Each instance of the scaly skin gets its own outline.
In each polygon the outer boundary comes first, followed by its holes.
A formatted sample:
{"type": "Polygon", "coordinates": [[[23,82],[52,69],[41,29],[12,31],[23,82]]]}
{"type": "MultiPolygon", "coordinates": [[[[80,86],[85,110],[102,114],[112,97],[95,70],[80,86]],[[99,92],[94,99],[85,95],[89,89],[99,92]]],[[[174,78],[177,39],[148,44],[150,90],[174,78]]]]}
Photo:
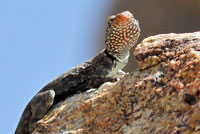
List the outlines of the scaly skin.
{"type": "Polygon", "coordinates": [[[129,50],[129,49],[135,45],[137,41],[140,34],[140,30],[138,21],[137,20],[133,18],[133,16],[130,12],[126,11],[125,12],[119,13],[119,14],[108,17],[108,21],[109,27],[108,25],[106,36],[106,40],[105,45],[106,43],[108,53],[114,57],[115,57],[120,60],[120,59],[124,59],[126,57],[129,50]]]}
{"type": "Polygon", "coordinates": [[[120,70],[127,64],[128,60],[129,53],[129,49],[136,43],[139,36],[140,32],[138,21],[134,19],[132,14],[127,11],[116,15],[114,15],[108,18],[108,25],[105,44],[106,44],[106,49],[102,50],[98,55],[82,64],[64,73],[60,76],[52,81],[40,90],[32,99],[27,105],[23,113],[16,130],[14,134],[27,134],[32,133],[35,128],[36,122],[42,118],[54,105],[68,97],[76,93],[81,91],[85,91],[91,88],[97,88],[105,82],[109,81],[114,82],[118,76],[115,74],[119,74],[120,70]]]}

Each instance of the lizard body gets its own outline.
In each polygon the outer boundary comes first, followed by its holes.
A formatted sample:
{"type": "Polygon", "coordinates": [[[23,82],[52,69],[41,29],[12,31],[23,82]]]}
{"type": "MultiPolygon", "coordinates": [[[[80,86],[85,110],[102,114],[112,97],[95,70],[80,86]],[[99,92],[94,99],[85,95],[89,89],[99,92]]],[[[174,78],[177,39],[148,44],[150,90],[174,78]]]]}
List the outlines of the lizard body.
{"type": "Polygon", "coordinates": [[[121,69],[127,64],[129,55],[129,51],[132,46],[135,45],[140,33],[140,30],[138,22],[133,16],[130,12],[127,11],[114,15],[108,18],[108,26],[106,34],[106,39],[105,43],[107,47],[103,50],[96,56],[80,65],[79,65],[64,73],[60,76],[55,79],[41,89],[32,99],[27,105],[23,113],[16,130],[14,134],[28,134],[33,132],[35,123],[43,117],[49,110],[53,106],[67,97],[76,93],[80,91],[85,91],[91,88],[97,88],[105,82],[110,81],[115,81],[117,77],[116,74],[118,74],[121,69]]]}

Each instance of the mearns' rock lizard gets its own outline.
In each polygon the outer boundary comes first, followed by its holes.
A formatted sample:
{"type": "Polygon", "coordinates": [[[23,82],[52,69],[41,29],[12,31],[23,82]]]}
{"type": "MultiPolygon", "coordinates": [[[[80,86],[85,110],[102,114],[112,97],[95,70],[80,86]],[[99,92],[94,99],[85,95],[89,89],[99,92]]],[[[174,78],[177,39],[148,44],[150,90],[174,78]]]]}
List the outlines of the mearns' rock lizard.
{"type": "Polygon", "coordinates": [[[36,122],[42,118],[51,108],[53,106],[67,97],[74,94],[78,92],[85,91],[91,88],[98,88],[102,84],[106,82],[111,81],[111,82],[116,81],[117,76],[122,68],[127,64],[129,55],[129,51],[131,47],[135,45],[137,41],[140,34],[140,30],[138,22],[129,11],[127,11],[108,17],[108,25],[106,33],[106,41],[105,39],[106,48],[99,53],[98,55],[82,64],[77,66],[66,72],[49,83],[40,90],[32,99],[27,105],[22,115],[16,130],[14,134],[28,134],[34,131],[36,122]]]}

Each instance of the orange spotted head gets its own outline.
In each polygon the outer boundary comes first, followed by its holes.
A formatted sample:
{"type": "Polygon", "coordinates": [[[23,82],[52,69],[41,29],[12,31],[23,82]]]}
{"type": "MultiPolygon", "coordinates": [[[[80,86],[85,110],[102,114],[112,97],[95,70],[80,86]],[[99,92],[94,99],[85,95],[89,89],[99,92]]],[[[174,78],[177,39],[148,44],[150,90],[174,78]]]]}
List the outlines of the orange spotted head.
{"type": "Polygon", "coordinates": [[[108,17],[108,25],[106,33],[106,41],[105,39],[106,48],[107,52],[114,57],[118,59],[122,59],[125,58],[125,55],[126,57],[128,52],[129,54],[129,49],[136,44],[137,41],[140,34],[140,30],[138,21],[134,18],[133,13],[132,15],[129,11],[125,11],[116,15],[111,15],[113,16],[108,17]]]}

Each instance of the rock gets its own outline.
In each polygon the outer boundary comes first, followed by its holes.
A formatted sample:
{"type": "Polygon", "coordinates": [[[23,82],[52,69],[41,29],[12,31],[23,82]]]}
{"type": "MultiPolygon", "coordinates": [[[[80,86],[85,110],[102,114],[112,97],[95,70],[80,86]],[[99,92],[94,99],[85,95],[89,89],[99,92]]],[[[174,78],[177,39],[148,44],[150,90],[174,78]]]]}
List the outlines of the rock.
{"type": "Polygon", "coordinates": [[[43,119],[38,122],[37,127],[34,132],[34,134],[58,133],[59,134],[122,134],[151,134],[196,134],[200,133],[200,32],[194,32],[196,33],[172,34],[163,34],[145,38],[136,48],[134,54],[138,62],[140,68],[134,72],[126,75],[120,80],[114,83],[106,83],[97,90],[94,89],[87,92],[81,93],[68,98],[54,107],[43,119]]]}

